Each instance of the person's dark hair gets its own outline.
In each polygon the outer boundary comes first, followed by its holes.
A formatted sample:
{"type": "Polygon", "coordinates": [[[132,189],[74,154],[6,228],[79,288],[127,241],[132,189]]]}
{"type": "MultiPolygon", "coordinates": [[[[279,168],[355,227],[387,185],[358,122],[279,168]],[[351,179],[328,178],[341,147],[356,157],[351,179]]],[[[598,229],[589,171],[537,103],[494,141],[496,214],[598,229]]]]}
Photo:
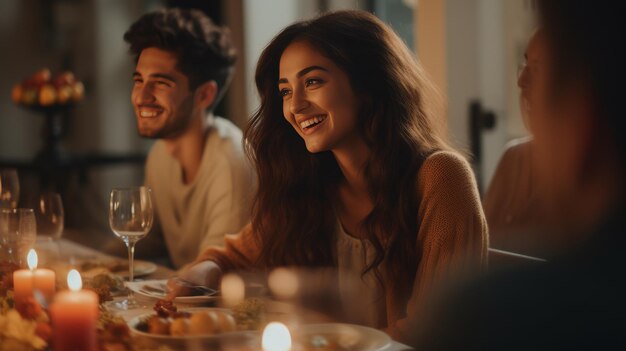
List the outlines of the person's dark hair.
{"type": "Polygon", "coordinates": [[[315,266],[335,264],[335,250],[332,245],[338,222],[333,209],[337,187],[342,175],[331,152],[309,153],[302,139],[283,116],[282,99],[278,91],[279,63],[283,51],[293,41],[306,41],[346,72],[353,89],[368,101],[359,114],[361,132],[372,153],[365,174],[375,209],[364,220],[363,229],[378,253],[364,273],[373,269],[377,275],[384,258],[384,270],[408,297],[418,262],[416,237],[418,230],[417,173],[424,159],[434,151],[448,148],[435,115],[426,109],[429,104],[425,94],[432,90],[414,56],[396,34],[385,24],[369,13],[357,11],[341,11],[322,15],[314,20],[298,22],[287,27],[274,38],[260,56],[255,78],[262,103],[246,128],[247,151],[255,163],[259,181],[253,209],[252,225],[262,248],[259,264],[269,266],[288,265],[315,266]],[[407,272],[408,266],[410,277],[399,272],[407,272]]]}
{"type": "Polygon", "coordinates": [[[209,17],[198,10],[190,10],[174,8],[169,8],[146,14],[137,20],[124,35],[124,40],[130,44],[130,50],[137,60],[143,49],[152,47],[175,53],[178,58],[178,68],[189,80],[190,89],[195,90],[198,86],[213,79],[218,85],[218,94],[212,106],[216,105],[223,95],[230,81],[236,59],[236,51],[231,42],[228,29],[216,26],[209,17]]]}
{"type": "Polygon", "coordinates": [[[617,143],[622,160],[622,166],[626,166],[626,140],[623,136],[626,132],[626,120],[623,103],[624,99],[623,88],[626,83],[626,48],[623,42],[626,31],[626,22],[623,17],[622,5],[620,1],[602,0],[592,2],[581,0],[536,0],[539,16],[540,24],[545,30],[553,60],[554,82],[553,90],[556,95],[564,85],[573,82],[581,83],[593,93],[594,106],[597,110],[597,123],[613,134],[613,141],[617,143]]]}

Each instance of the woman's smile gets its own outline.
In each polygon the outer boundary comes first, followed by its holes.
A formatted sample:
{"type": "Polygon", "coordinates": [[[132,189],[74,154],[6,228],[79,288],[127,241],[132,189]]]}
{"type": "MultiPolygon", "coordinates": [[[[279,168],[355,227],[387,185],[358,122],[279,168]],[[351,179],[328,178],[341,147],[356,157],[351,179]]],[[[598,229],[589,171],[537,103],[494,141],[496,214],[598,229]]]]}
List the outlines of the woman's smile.
{"type": "Polygon", "coordinates": [[[301,119],[298,123],[303,133],[306,135],[313,133],[316,130],[325,122],[328,116],[324,114],[305,118],[306,119],[301,119]]]}

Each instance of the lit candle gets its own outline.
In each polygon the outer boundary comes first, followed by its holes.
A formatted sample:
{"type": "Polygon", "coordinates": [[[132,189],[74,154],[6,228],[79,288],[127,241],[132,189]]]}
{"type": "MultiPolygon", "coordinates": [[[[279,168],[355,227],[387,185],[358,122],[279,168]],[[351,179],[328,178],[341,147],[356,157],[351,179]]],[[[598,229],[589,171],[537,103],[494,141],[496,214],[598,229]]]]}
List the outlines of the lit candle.
{"type": "Polygon", "coordinates": [[[262,339],[262,347],[263,351],[290,351],[292,346],[291,336],[289,331],[287,327],[283,324],[278,322],[270,322],[265,328],[263,332],[262,339]]]}
{"type": "Polygon", "coordinates": [[[37,268],[38,262],[38,257],[35,250],[31,249],[28,254],[27,259],[29,267],[33,273],[33,281],[32,285],[33,291],[39,291],[43,296],[48,303],[51,300],[56,290],[55,284],[56,278],[55,272],[49,269],[41,268],[37,268]]]}
{"type": "Polygon", "coordinates": [[[33,296],[33,272],[29,269],[22,269],[14,271],[13,276],[14,296],[14,300],[17,302],[25,300],[33,296]]]}
{"type": "Polygon", "coordinates": [[[49,269],[37,269],[38,259],[35,249],[31,249],[27,256],[28,270],[24,269],[15,271],[13,276],[14,282],[14,294],[15,300],[20,301],[32,297],[35,290],[39,291],[48,302],[55,293],[55,272],[49,269]]]}
{"type": "Polygon", "coordinates": [[[53,340],[52,345],[55,351],[92,351],[97,350],[96,330],[98,315],[98,297],[95,292],[88,290],[81,290],[82,284],[80,275],[77,270],[72,270],[68,273],[67,282],[70,290],[60,292],[55,295],[54,301],[50,307],[53,331],[53,340]]]}

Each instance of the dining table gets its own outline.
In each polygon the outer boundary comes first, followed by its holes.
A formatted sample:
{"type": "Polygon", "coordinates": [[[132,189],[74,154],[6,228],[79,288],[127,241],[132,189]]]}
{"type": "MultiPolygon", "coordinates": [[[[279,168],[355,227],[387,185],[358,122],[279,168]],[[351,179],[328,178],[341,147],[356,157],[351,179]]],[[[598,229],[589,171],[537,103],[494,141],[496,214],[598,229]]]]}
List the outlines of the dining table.
{"type": "MultiPolygon", "coordinates": [[[[71,264],[75,264],[86,259],[97,261],[115,260],[119,261],[124,259],[108,255],[97,250],[67,239],[62,238],[55,241],[45,240],[37,240],[35,249],[41,253],[44,260],[48,257],[49,261],[56,260],[62,260],[71,264]]],[[[114,311],[114,313],[128,322],[132,321],[135,317],[153,312],[152,308],[156,299],[151,299],[144,296],[135,296],[142,307],[126,311],[114,311]]],[[[176,271],[163,265],[150,263],[150,269],[149,273],[136,278],[135,281],[150,281],[167,279],[175,275],[176,271]]],[[[413,350],[411,347],[393,340],[384,347],[379,349],[381,351],[398,351],[413,350]]],[[[298,310],[304,315],[316,316],[315,311],[298,310]]]]}

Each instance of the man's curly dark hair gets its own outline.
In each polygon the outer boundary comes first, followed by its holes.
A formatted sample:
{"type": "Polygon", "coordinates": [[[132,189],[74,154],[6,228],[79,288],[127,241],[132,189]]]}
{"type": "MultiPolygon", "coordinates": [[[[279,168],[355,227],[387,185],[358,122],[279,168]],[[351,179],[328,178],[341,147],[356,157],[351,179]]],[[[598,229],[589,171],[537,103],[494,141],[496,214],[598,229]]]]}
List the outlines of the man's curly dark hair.
{"type": "Polygon", "coordinates": [[[216,25],[205,14],[198,10],[190,10],[174,8],[169,8],[145,14],[134,23],[124,35],[124,40],[130,44],[130,50],[137,61],[142,51],[147,48],[156,48],[175,53],[178,58],[178,68],[189,80],[190,89],[194,90],[203,83],[213,80],[218,84],[218,94],[212,106],[216,105],[223,95],[230,81],[236,59],[236,51],[231,42],[229,30],[216,25]]]}

